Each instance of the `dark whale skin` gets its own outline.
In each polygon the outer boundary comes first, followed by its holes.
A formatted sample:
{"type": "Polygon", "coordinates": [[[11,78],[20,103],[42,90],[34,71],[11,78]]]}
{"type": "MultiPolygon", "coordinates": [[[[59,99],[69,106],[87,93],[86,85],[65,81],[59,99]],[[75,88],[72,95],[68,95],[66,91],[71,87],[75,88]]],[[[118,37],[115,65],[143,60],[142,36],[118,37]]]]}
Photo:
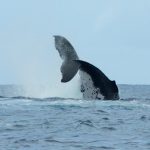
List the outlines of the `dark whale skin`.
{"type": "Polygon", "coordinates": [[[96,87],[94,88],[99,88],[100,93],[104,96],[104,100],[118,100],[119,98],[119,91],[115,81],[111,81],[102,71],[93,65],[85,61],[79,60],[73,60],[79,64],[79,68],[80,70],[85,72],[90,75],[91,79],[92,77],[93,85],[96,87]]]}

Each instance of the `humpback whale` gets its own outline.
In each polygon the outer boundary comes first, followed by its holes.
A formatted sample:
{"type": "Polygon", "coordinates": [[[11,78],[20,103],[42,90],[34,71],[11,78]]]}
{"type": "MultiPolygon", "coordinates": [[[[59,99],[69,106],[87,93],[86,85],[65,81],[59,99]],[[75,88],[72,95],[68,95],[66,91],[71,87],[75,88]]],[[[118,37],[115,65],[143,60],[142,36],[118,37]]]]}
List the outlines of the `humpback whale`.
{"type": "Polygon", "coordinates": [[[91,99],[110,100],[118,100],[119,98],[119,91],[115,81],[114,80],[112,81],[99,69],[95,66],[86,61],[80,60],[74,48],[71,44],[66,38],[62,36],[56,35],[55,37],[54,35],[55,41],[55,46],[58,51],[61,58],[62,58],[63,62],[60,69],[62,74],[62,77],[61,82],[69,82],[79,71],[80,79],[80,91],[82,92],[84,100],[85,99],[91,99]]]}

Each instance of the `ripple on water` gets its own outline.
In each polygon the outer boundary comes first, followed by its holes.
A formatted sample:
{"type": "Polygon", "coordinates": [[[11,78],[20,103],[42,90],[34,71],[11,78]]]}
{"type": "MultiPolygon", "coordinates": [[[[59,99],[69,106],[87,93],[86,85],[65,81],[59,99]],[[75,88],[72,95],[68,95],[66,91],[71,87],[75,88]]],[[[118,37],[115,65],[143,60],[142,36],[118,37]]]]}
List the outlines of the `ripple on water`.
{"type": "Polygon", "coordinates": [[[103,127],[100,129],[107,131],[113,131],[118,130],[114,127],[103,127]]]}
{"type": "Polygon", "coordinates": [[[103,117],[102,119],[106,121],[111,120],[107,117],[103,117]]]}
{"type": "Polygon", "coordinates": [[[142,115],[140,118],[140,120],[144,121],[148,119],[146,116],[147,115],[142,115]]]}
{"type": "Polygon", "coordinates": [[[29,140],[31,139],[22,138],[22,139],[15,140],[14,143],[17,144],[29,144],[38,143],[40,141],[37,139],[33,139],[29,140]]]}
{"type": "Polygon", "coordinates": [[[79,123],[78,127],[79,126],[83,125],[91,127],[95,127],[92,121],[90,120],[80,120],[78,121],[79,123]]]}
{"type": "Polygon", "coordinates": [[[18,129],[19,128],[23,128],[27,126],[25,125],[19,124],[15,124],[13,127],[17,128],[18,129]]]}
{"type": "Polygon", "coordinates": [[[144,145],[150,149],[150,142],[149,142],[144,145]]]}
{"type": "Polygon", "coordinates": [[[99,110],[101,109],[97,110],[97,112],[107,114],[109,113],[103,110],[99,110]]]}
{"type": "Polygon", "coordinates": [[[117,122],[118,120],[118,124],[123,124],[126,123],[122,120],[124,119],[118,119],[117,122]]]}
{"type": "Polygon", "coordinates": [[[54,143],[64,143],[62,142],[57,140],[51,139],[45,139],[45,142],[54,143]]]}
{"type": "Polygon", "coordinates": [[[105,146],[91,146],[86,149],[88,150],[114,150],[116,148],[105,146]]]}

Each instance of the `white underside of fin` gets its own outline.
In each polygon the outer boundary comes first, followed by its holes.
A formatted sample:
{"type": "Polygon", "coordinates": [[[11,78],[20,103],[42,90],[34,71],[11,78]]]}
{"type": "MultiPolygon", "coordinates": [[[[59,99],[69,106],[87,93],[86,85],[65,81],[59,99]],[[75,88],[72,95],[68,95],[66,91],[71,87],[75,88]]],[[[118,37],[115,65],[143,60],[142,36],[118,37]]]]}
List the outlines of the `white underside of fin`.
{"type": "Polygon", "coordinates": [[[104,96],[100,93],[100,89],[95,87],[93,83],[93,81],[90,75],[85,72],[81,70],[79,71],[81,86],[81,91],[83,94],[83,98],[86,99],[104,99],[104,96]]]}

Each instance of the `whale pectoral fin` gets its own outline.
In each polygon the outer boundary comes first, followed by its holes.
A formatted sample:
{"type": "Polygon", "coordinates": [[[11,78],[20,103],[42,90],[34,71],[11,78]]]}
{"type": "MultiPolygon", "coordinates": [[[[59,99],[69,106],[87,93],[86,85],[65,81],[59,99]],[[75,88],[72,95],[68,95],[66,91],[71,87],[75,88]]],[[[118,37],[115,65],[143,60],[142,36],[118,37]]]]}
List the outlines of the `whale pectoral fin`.
{"type": "Polygon", "coordinates": [[[71,80],[76,74],[78,70],[79,66],[78,64],[73,61],[64,61],[64,62],[61,67],[61,69],[62,77],[61,82],[67,82],[71,80]]]}
{"type": "Polygon", "coordinates": [[[61,69],[62,77],[61,82],[67,82],[71,80],[76,74],[78,70],[79,66],[80,65],[76,63],[72,60],[77,60],[78,58],[78,56],[75,50],[68,40],[65,38],[61,36],[57,36],[59,35],[55,36],[54,35],[55,41],[55,46],[58,51],[61,58],[62,58],[63,62],[61,66],[61,67],[60,71],[61,69]]]}
{"type": "Polygon", "coordinates": [[[75,50],[69,41],[65,38],[61,36],[56,35],[54,36],[55,40],[55,46],[58,51],[61,58],[63,59],[74,60],[78,59],[78,56],[75,50]]]}

